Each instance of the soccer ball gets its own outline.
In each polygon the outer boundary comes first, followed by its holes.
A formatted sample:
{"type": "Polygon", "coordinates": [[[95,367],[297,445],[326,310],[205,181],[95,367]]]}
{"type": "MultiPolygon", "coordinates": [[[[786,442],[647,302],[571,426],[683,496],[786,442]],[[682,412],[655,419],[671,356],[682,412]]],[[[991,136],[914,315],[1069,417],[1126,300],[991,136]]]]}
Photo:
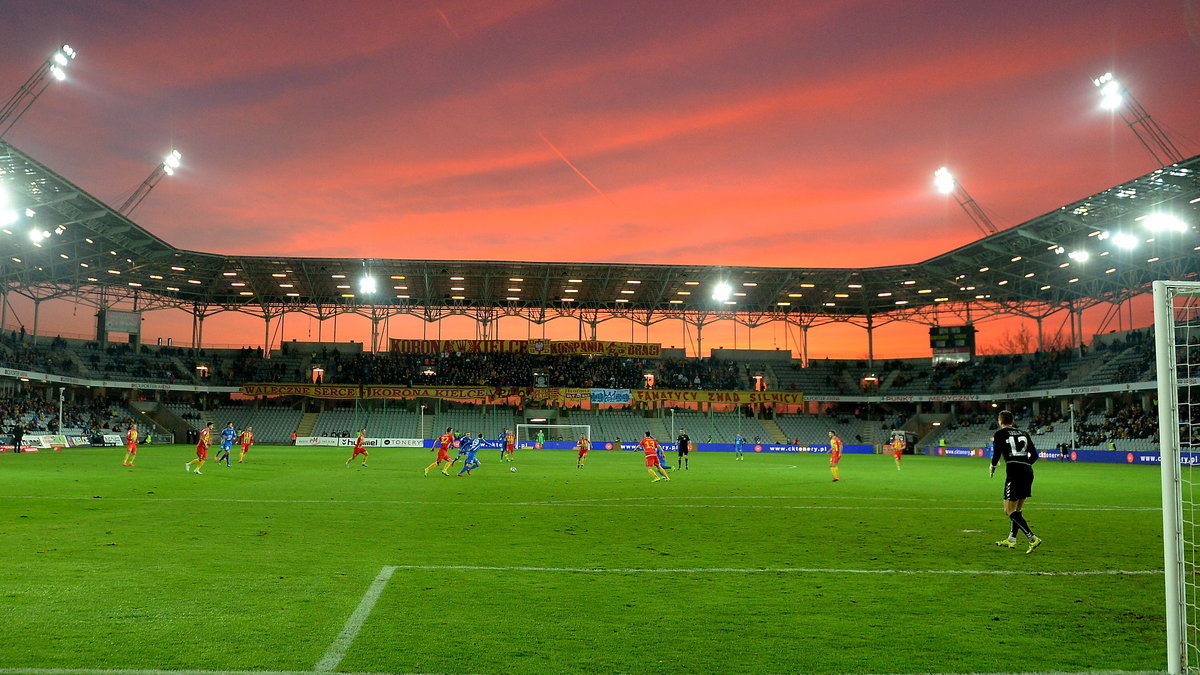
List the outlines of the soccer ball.
{"type": "Polygon", "coordinates": [[[518,469],[514,466],[510,467],[510,472],[514,472],[514,474],[517,470],[518,469]]]}

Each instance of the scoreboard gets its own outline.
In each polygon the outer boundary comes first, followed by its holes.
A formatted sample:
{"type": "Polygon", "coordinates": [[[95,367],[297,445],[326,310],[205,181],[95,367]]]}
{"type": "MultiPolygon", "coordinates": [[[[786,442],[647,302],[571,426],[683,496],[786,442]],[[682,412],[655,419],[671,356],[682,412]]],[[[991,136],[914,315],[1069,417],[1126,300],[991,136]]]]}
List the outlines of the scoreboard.
{"type": "Polygon", "coordinates": [[[976,329],[972,324],[961,326],[936,326],[929,328],[930,342],[934,363],[971,361],[975,354],[975,337],[976,329]]]}

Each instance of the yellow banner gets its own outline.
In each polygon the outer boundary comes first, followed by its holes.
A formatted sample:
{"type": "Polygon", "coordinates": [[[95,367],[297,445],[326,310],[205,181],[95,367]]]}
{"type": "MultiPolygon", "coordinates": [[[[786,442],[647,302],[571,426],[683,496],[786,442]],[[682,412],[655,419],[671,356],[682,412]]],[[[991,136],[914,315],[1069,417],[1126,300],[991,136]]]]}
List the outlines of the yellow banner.
{"type": "Polygon", "coordinates": [[[363,398],[400,398],[404,399],[419,398],[429,398],[475,400],[487,399],[496,396],[501,390],[495,387],[487,386],[448,386],[444,387],[424,386],[413,387],[385,385],[363,385],[363,398]]]}
{"type": "Polygon", "coordinates": [[[723,391],[655,389],[651,390],[631,390],[631,401],[647,403],[659,401],[668,402],[697,402],[747,404],[760,403],[783,404],[804,404],[804,394],[800,392],[768,391],[743,391],[731,390],[723,391]]]}
{"type": "Polygon", "coordinates": [[[628,357],[662,358],[662,344],[593,340],[554,341],[541,339],[527,340],[482,340],[468,339],[446,340],[406,339],[392,338],[390,344],[390,352],[401,354],[469,354],[525,353],[535,355],[596,355],[628,357]]]}
{"type": "Polygon", "coordinates": [[[241,393],[250,396],[276,396],[293,395],[332,399],[352,399],[361,398],[361,390],[359,385],[331,385],[298,383],[297,384],[252,383],[242,385],[241,393]]]}
{"type": "MultiPolygon", "coordinates": [[[[332,385],[299,383],[289,384],[267,383],[251,383],[242,385],[241,392],[249,396],[274,396],[295,395],[331,399],[384,398],[402,399],[427,398],[466,400],[490,400],[514,397],[551,405],[590,402],[592,389],[586,388],[556,387],[545,388],[476,386],[420,386],[414,387],[394,385],[332,385]]],[[[679,402],[747,404],[763,403],[772,404],[804,404],[803,392],[767,391],[742,391],[680,390],[660,389],[646,390],[629,390],[629,403],[679,402]]]]}

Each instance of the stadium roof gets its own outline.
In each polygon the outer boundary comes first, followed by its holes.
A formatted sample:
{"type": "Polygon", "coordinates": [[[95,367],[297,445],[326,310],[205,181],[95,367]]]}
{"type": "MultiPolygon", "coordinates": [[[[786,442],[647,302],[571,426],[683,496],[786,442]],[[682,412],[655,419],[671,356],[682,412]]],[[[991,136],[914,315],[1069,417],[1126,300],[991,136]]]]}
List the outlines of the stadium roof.
{"type": "Polygon", "coordinates": [[[1107,302],[1117,303],[1148,290],[1155,279],[1195,280],[1199,272],[1200,156],[1153,171],[957,249],[914,264],[866,268],[769,268],[765,267],[245,256],[177,249],[6,142],[0,141],[0,192],[7,193],[16,220],[0,229],[0,284],[34,298],[78,297],[103,306],[134,304],[138,310],[177,307],[202,315],[231,309],[266,316],[297,310],[323,318],[347,311],[379,316],[411,313],[432,320],[454,313],[486,320],[511,314],[542,320],[567,315],[594,322],[619,316],[649,323],[668,317],[703,323],[731,316],[751,323],[781,319],[810,326],[831,321],[915,321],[936,323],[949,313],[976,319],[1000,313],[1045,316],[1068,307],[1079,309],[1107,302]],[[728,301],[713,300],[713,288],[722,281],[731,287],[728,301]],[[375,293],[362,292],[358,282],[366,275],[377,280],[375,293]],[[35,243],[30,230],[50,233],[35,243]],[[1181,221],[1161,221],[1166,214],[1181,221]]]}

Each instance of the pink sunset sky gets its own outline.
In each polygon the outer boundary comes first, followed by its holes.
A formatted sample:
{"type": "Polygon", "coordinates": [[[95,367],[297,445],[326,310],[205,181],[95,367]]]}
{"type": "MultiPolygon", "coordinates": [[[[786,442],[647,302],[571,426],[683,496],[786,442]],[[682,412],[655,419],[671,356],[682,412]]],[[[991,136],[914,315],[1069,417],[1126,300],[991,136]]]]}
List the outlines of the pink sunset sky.
{"type": "MultiPolygon", "coordinates": [[[[932,171],[945,164],[1002,229],[1157,168],[1131,131],[1114,114],[1100,110],[1092,77],[1113,70],[1189,157],[1200,150],[1200,4],[1192,1],[936,2],[560,2],[529,0],[374,2],[47,2],[13,0],[0,24],[0,94],[14,92],[58,44],[68,42],[80,53],[65,82],[53,85],[5,139],[109,204],[120,205],[172,147],[184,153],[180,171],[160,184],[133,216],[140,225],[180,248],[231,254],[823,267],[858,267],[919,262],[981,236],[957,204],[932,190],[932,171]]],[[[752,331],[723,324],[705,329],[705,347],[796,348],[797,331],[770,324],[752,331]]],[[[867,354],[863,330],[830,325],[810,332],[809,355],[854,358],[867,354]]],[[[876,357],[929,355],[925,326],[891,324],[876,333],[876,357]]],[[[85,335],[92,331],[92,308],[59,302],[42,309],[41,334],[85,335]]],[[[262,344],[262,321],[231,314],[208,320],[206,343],[262,344]]],[[[641,329],[617,321],[602,324],[599,337],[682,345],[690,339],[676,321],[641,329]]],[[[447,320],[439,327],[399,318],[388,327],[392,337],[476,337],[472,322],[447,320]]],[[[186,345],[191,320],[177,312],[147,314],[145,340],[167,335],[186,345]]],[[[284,339],[316,339],[315,321],[298,315],[285,320],[284,339]]],[[[32,324],[32,304],[14,295],[7,328],[32,324]]],[[[1017,327],[1012,321],[981,325],[981,344],[994,344],[1017,327]]],[[[505,319],[501,337],[541,336],[543,327],[505,319]]],[[[338,339],[364,339],[366,320],[340,318],[338,339]]],[[[1128,317],[1102,325],[1103,308],[1084,315],[1088,330],[1129,328],[1128,317]]],[[[576,337],[577,323],[562,320],[545,326],[546,336],[576,337]]],[[[1136,308],[1135,326],[1149,323],[1147,311],[1136,308]]]]}

